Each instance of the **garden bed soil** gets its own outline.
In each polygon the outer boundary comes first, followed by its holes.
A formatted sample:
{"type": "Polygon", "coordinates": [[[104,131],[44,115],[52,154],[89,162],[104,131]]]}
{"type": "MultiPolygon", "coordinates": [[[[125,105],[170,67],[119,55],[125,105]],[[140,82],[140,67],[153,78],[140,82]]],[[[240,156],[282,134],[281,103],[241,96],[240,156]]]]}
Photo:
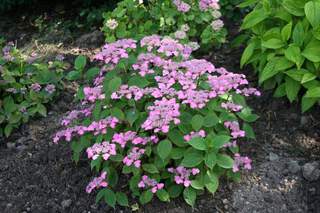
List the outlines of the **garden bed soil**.
{"type": "MultiPolygon", "coordinates": [[[[284,99],[274,99],[270,93],[264,91],[261,98],[250,99],[249,103],[260,117],[253,125],[256,135],[256,140],[243,142],[241,151],[253,158],[253,170],[244,174],[240,183],[231,183],[225,180],[220,183],[220,187],[214,196],[207,194],[201,196],[198,200],[194,209],[186,205],[182,199],[173,200],[169,203],[162,203],[156,200],[144,207],[140,207],[136,212],[169,213],[199,212],[204,213],[230,213],[237,212],[242,213],[255,212],[259,213],[292,212],[320,212],[320,187],[319,168],[316,164],[320,162],[320,122],[319,105],[306,114],[301,114],[299,106],[295,104],[291,105],[284,99]],[[313,163],[314,167],[306,166],[307,163],[313,163]]],[[[67,142],[56,145],[52,143],[52,136],[60,127],[59,122],[66,112],[74,105],[72,92],[66,90],[57,101],[49,107],[48,117],[35,119],[24,125],[9,138],[0,138],[0,206],[1,212],[8,213],[30,212],[35,213],[53,213],[64,212],[68,213],[133,212],[131,208],[119,208],[113,209],[104,204],[95,204],[95,193],[89,195],[85,193],[85,187],[94,175],[86,158],[82,158],[78,164],[72,163],[70,146],[67,142]]],[[[209,57],[214,64],[227,67],[231,71],[249,74],[249,79],[254,80],[255,78],[249,70],[239,71],[240,50],[230,51],[226,48],[215,52],[209,57]]],[[[101,45],[97,43],[95,49],[101,45]]]]}

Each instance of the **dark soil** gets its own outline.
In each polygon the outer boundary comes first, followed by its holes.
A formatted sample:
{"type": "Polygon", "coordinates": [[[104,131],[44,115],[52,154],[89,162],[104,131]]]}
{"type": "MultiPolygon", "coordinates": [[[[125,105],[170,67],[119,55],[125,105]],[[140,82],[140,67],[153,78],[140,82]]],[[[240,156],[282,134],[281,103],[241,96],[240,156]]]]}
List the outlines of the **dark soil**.
{"type": "MultiPolygon", "coordinates": [[[[307,162],[320,161],[320,121],[319,106],[315,107],[312,111],[303,115],[297,104],[290,105],[285,99],[274,99],[269,92],[263,92],[262,97],[248,101],[260,118],[253,126],[256,133],[256,140],[245,142],[242,147],[242,151],[253,158],[254,164],[252,172],[243,174],[242,183],[230,183],[223,181],[218,192],[214,195],[204,195],[199,198],[196,206],[193,210],[180,199],[172,201],[168,204],[156,200],[144,207],[140,207],[138,212],[167,213],[201,212],[205,213],[242,212],[240,213],[263,212],[277,213],[282,212],[320,212],[320,179],[313,181],[307,180],[302,173],[302,168],[307,162]],[[297,169],[291,169],[292,162],[298,162],[297,169]]],[[[24,125],[8,139],[0,139],[0,208],[3,213],[17,213],[24,212],[41,213],[50,212],[54,213],[63,212],[85,213],[112,212],[131,212],[131,209],[111,209],[104,204],[95,204],[95,194],[89,195],[85,193],[85,187],[94,174],[90,170],[89,162],[84,157],[78,164],[72,163],[69,144],[63,143],[56,145],[52,144],[52,136],[59,128],[59,122],[65,113],[73,107],[73,96],[69,91],[65,91],[58,101],[49,107],[49,113],[46,118],[36,119],[24,125]]],[[[216,65],[227,67],[230,71],[250,74],[249,79],[255,79],[250,70],[240,71],[238,67],[241,49],[230,51],[225,48],[212,54],[211,59],[216,65]]],[[[96,48],[101,45],[97,43],[96,48]]],[[[136,204],[133,200],[131,204],[136,204]]]]}

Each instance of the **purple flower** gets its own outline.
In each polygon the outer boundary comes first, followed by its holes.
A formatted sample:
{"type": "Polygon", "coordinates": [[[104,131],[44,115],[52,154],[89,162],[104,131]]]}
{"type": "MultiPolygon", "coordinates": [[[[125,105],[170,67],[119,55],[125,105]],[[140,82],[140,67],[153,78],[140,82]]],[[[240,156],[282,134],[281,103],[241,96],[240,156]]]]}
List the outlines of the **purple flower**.
{"type": "Polygon", "coordinates": [[[35,83],[31,85],[31,89],[36,92],[39,92],[41,89],[41,85],[37,83],[35,83]]]}
{"type": "Polygon", "coordinates": [[[48,84],[45,88],[45,92],[46,91],[50,94],[54,93],[56,91],[55,87],[56,86],[52,84],[48,84]]]}

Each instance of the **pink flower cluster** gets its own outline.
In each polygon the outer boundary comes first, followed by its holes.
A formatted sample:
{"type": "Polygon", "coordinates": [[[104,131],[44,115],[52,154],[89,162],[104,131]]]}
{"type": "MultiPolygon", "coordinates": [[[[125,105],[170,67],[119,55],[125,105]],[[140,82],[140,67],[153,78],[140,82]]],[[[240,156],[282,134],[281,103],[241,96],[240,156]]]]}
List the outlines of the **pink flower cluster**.
{"type": "Polygon", "coordinates": [[[201,130],[197,132],[192,131],[191,133],[190,131],[190,134],[184,136],[184,140],[187,141],[189,141],[195,137],[200,137],[205,138],[206,136],[206,134],[204,130],[201,130]]]}
{"type": "Polygon", "coordinates": [[[61,123],[61,125],[66,126],[70,125],[73,121],[77,119],[81,116],[87,117],[91,115],[92,107],[87,108],[82,110],[74,110],[68,113],[68,115],[64,118],[63,119],[61,123]]]}
{"type": "Polygon", "coordinates": [[[85,97],[86,100],[92,103],[96,101],[97,100],[101,100],[105,99],[105,94],[103,94],[103,88],[102,86],[99,86],[95,87],[86,87],[83,89],[85,97]]]}
{"type": "Polygon", "coordinates": [[[259,92],[257,89],[253,88],[243,88],[242,90],[238,89],[237,88],[236,93],[241,94],[247,97],[253,95],[257,96],[261,96],[260,90],[259,92]]]}
{"type": "Polygon", "coordinates": [[[153,105],[148,107],[149,113],[147,120],[143,123],[141,127],[146,130],[154,130],[155,133],[160,132],[167,133],[169,130],[169,126],[172,121],[176,125],[180,123],[179,117],[180,115],[179,109],[179,105],[174,98],[167,100],[166,98],[162,98],[162,100],[156,100],[153,105]]]}
{"type": "Polygon", "coordinates": [[[116,64],[123,58],[128,58],[128,53],[127,49],[135,49],[136,47],[136,41],[132,39],[122,39],[110,44],[106,44],[103,48],[102,51],[95,56],[95,59],[100,61],[104,61],[105,64],[107,64],[111,63],[116,64]]]}
{"type": "Polygon", "coordinates": [[[218,10],[220,9],[219,0],[200,0],[199,2],[199,6],[200,10],[203,10],[204,11],[209,9],[218,10]]]}
{"type": "Polygon", "coordinates": [[[169,168],[168,170],[169,172],[175,174],[174,179],[177,185],[178,184],[182,184],[186,187],[189,187],[191,185],[191,181],[189,179],[190,175],[195,175],[201,172],[200,171],[198,168],[187,169],[184,167],[180,166],[175,169],[173,168],[169,168]]]}
{"type": "Polygon", "coordinates": [[[190,5],[180,0],[173,0],[173,4],[176,6],[178,11],[185,13],[189,11],[191,7],[190,5]]]}
{"type": "Polygon", "coordinates": [[[116,124],[120,121],[117,118],[113,117],[108,117],[108,118],[97,121],[92,122],[89,126],[76,126],[65,129],[65,130],[58,131],[54,137],[53,142],[56,143],[63,139],[67,141],[71,141],[72,137],[76,135],[83,135],[88,132],[92,132],[95,135],[102,134],[106,134],[107,130],[108,127],[113,128],[115,128],[116,124]]]}
{"type": "Polygon", "coordinates": [[[155,55],[151,53],[143,53],[138,56],[137,62],[133,65],[132,66],[134,70],[139,70],[139,74],[142,76],[144,76],[147,74],[153,74],[155,71],[153,69],[149,68],[154,65],[159,66],[163,63],[161,57],[155,55]]]}
{"type": "Polygon", "coordinates": [[[231,134],[234,139],[237,138],[241,137],[245,137],[245,131],[241,130],[240,131],[239,123],[236,121],[226,121],[224,124],[225,127],[230,129],[231,130],[231,134]]]}
{"type": "Polygon", "coordinates": [[[221,105],[222,108],[235,112],[240,111],[243,107],[240,105],[235,104],[231,102],[223,102],[221,105]]]}
{"type": "Polygon", "coordinates": [[[130,140],[132,144],[137,145],[146,145],[148,142],[157,143],[159,140],[157,136],[153,135],[149,137],[144,137],[138,136],[136,132],[130,131],[128,131],[124,133],[115,133],[113,136],[113,137],[112,141],[119,144],[123,149],[130,140]]]}
{"type": "Polygon", "coordinates": [[[141,166],[141,161],[140,159],[143,154],[144,154],[145,150],[137,147],[133,147],[129,154],[125,157],[124,156],[123,162],[126,166],[130,166],[133,165],[138,168],[141,166]]]}
{"type": "Polygon", "coordinates": [[[111,96],[111,99],[122,99],[120,98],[124,97],[128,99],[132,99],[132,98],[136,101],[140,100],[144,95],[145,94],[145,90],[140,88],[136,86],[132,86],[130,87],[127,85],[121,85],[118,91],[114,92],[111,96]]]}
{"type": "Polygon", "coordinates": [[[38,83],[33,83],[30,87],[33,91],[38,92],[40,92],[41,88],[41,85],[38,83]]]}
{"type": "Polygon", "coordinates": [[[105,180],[106,178],[107,172],[103,171],[99,177],[96,177],[87,185],[86,190],[87,193],[91,193],[95,188],[102,188],[100,187],[104,188],[108,186],[108,184],[105,180]]]}
{"type": "Polygon", "coordinates": [[[88,158],[94,160],[97,159],[101,154],[104,160],[108,160],[111,155],[116,155],[116,145],[108,142],[106,141],[103,142],[99,144],[99,143],[94,144],[92,147],[87,148],[87,150],[86,150],[88,158]]]}
{"type": "Polygon", "coordinates": [[[154,179],[149,178],[147,175],[143,175],[141,180],[138,184],[138,187],[141,188],[147,188],[151,187],[151,191],[152,193],[156,193],[156,192],[164,187],[164,184],[163,183],[159,183],[154,179]]]}
{"type": "Polygon", "coordinates": [[[239,171],[239,167],[243,167],[244,169],[251,170],[252,166],[251,167],[252,160],[250,158],[246,157],[239,156],[241,155],[237,153],[238,154],[235,154],[233,169],[233,172],[237,172],[239,171]]]}

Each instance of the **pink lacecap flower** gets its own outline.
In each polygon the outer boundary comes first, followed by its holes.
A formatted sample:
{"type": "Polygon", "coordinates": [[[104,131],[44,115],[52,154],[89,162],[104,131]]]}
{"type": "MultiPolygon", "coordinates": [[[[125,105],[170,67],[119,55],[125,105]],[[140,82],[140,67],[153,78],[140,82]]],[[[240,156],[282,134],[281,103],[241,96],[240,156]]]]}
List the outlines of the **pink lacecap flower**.
{"type": "Polygon", "coordinates": [[[204,138],[206,135],[205,131],[203,130],[201,130],[197,132],[190,132],[190,134],[184,136],[185,141],[190,141],[192,138],[196,137],[200,137],[204,138]]]}
{"type": "Polygon", "coordinates": [[[247,170],[251,170],[252,166],[251,167],[252,160],[246,156],[244,157],[237,153],[236,155],[235,153],[235,156],[233,168],[233,172],[237,172],[239,171],[239,167],[242,167],[247,170]]]}
{"type": "Polygon", "coordinates": [[[237,138],[241,137],[245,137],[245,131],[241,130],[240,131],[239,123],[236,121],[226,121],[223,125],[231,130],[231,134],[234,139],[237,138]]]}
{"type": "Polygon", "coordinates": [[[105,141],[100,144],[98,143],[95,144],[91,147],[87,148],[87,150],[86,150],[88,158],[91,159],[95,160],[96,159],[101,155],[104,160],[108,160],[110,156],[115,155],[116,155],[116,145],[108,142],[106,141],[105,141]]]}
{"type": "Polygon", "coordinates": [[[141,188],[151,188],[152,193],[156,193],[156,192],[164,187],[164,184],[163,183],[159,183],[154,179],[149,178],[147,175],[143,175],[141,180],[138,184],[138,187],[141,188]]]}
{"type": "Polygon", "coordinates": [[[133,165],[138,168],[141,166],[141,161],[140,159],[143,154],[144,154],[145,150],[137,147],[134,147],[129,153],[125,158],[124,156],[123,162],[126,166],[130,166],[133,165]]]}
{"type": "Polygon", "coordinates": [[[188,169],[182,166],[180,166],[176,168],[169,168],[168,170],[169,172],[175,174],[174,179],[177,185],[178,184],[182,184],[186,187],[189,187],[191,184],[191,180],[189,179],[190,175],[196,175],[200,173],[200,170],[197,168],[188,169]]]}
{"type": "Polygon", "coordinates": [[[186,3],[181,0],[173,0],[173,4],[176,6],[178,11],[185,13],[189,11],[191,7],[190,5],[186,3]]]}
{"type": "Polygon", "coordinates": [[[100,187],[104,188],[108,186],[108,184],[105,180],[106,178],[107,172],[103,171],[99,177],[96,177],[87,185],[86,190],[87,193],[91,193],[95,188],[102,188],[100,187]]]}

